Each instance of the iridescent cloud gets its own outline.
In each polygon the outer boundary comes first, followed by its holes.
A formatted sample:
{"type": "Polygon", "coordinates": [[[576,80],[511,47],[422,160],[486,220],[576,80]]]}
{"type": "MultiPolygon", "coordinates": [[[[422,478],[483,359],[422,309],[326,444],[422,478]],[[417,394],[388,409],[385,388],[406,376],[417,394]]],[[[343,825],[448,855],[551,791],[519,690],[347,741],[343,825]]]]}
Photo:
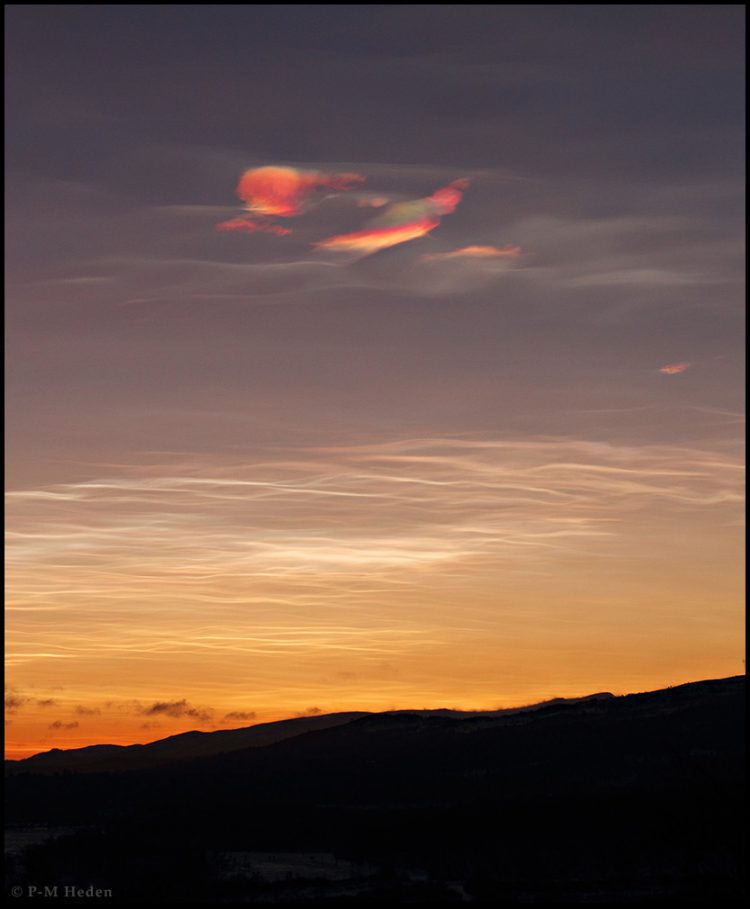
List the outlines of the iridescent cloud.
{"type": "Polygon", "coordinates": [[[382,214],[371,220],[364,230],[331,237],[313,244],[317,248],[338,251],[354,251],[365,255],[424,236],[437,227],[444,215],[452,213],[461,201],[463,192],[469,184],[466,179],[460,179],[436,190],[431,196],[420,199],[390,204],[382,214]]]}
{"type": "Polygon", "coordinates": [[[687,370],[691,364],[684,362],[678,362],[680,363],[669,364],[664,366],[659,369],[660,372],[666,374],[678,374],[687,370]]]}
{"type": "Polygon", "coordinates": [[[241,177],[236,188],[236,195],[245,203],[244,208],[256,217],[250,218],[234,218],[216,225],[217,230],[228,231],[265,232],[281,236],[291,233],[291,229],[279,226],[271,219],[297,217],[307,209],[316,190],[323,189],[346,191],[363,182],[365,178],[355,173],[328,174],[311,170],[298,170],[292,167],[267,166],[245,170],[241,177]]]}
{"type": "Polygon", "coordinates": [[[458,258],[477,258],[481,259],[502,258],[518,258],[522,253],[521,247],[516,245],[510,245],[500,248],[489,245],[471,245],[443,253],[426,254],[421,257],[422,261],[439,261],[458,258]]]}
{"type": "Polygon", "coordinates": [[[357,202],[357,207],[364,208],[379,208],[383,207],[389,203],[389,199],[382,196],[368,196],[360,198],[357,202]]]}
{"type": "Polygon", "coordinates": [[[366,255],[424,236],[440,224],[440,218],[423,218],[401,226],[373,228],[338,236],[332,237],[314,244],[318,248],[339,251],[360,251],[366,255]]]}
{"type": "Polygon", "coordinates": [[[269,233],[281,236],[291,234],[292,230],[269,221],[260,221],[247,218],[233,218],[216,225],[216,229],[220,231],[243,231],[252,233],[259,232],[269,233]]]}
{"type": "Polygon", "coordinates": [[[326,174],[316,171],[300,171],[290,167],[267,166],[247,170],[242,174],[236,189],[237,196],[244,202],[247,210],[259,215],[282,217],[294,217],[302,213],[306,202],[316,189],[325,188],[341,191],[348,190],[365,181],[363,176],[354,173],[334,174],[326,174]]]}

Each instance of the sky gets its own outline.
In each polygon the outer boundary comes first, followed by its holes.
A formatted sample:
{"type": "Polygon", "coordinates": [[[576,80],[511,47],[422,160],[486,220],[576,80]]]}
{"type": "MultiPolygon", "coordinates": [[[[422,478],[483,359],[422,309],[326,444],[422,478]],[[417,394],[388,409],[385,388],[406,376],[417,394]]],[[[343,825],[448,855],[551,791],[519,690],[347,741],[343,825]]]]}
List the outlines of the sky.
{"type": "Polygon", "coordinates": [[[321,712],[433,707],[495,709],[561,696],[640,691],[744,672],[742,560],[744,181],[744,7],[718,5],[212,6],[200,5],[6,6],[6,408],[6,740],[11,758],[57,747],[143,742],[195,728],[207,731],[321,712]]]}

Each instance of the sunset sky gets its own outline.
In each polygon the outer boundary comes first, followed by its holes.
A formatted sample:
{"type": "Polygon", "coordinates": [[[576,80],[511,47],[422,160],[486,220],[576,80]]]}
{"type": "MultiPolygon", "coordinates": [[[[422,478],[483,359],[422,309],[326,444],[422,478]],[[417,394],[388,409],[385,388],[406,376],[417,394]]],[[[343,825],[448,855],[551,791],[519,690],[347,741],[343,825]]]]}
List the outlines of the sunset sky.
{"type": "Polygon", "coordinates": [[[605,690],[620,694],[744,672],[742,528],[743,454],[743,8],[739,6],[14,6],[7,7],[7,548],[6,738],[9,757],[96,743],[144,742],[191,729],[230,728],[307,713],[415,707],[489,709],[605,690]]]}

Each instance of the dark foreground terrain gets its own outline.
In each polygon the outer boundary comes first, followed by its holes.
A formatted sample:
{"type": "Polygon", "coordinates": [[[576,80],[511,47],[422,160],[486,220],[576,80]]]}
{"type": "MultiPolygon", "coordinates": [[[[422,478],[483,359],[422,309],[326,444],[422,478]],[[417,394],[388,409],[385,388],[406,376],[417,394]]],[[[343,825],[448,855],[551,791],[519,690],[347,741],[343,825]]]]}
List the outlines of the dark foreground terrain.
{"type": "Polygon", "coordinates": [[[44,904],[44,887],[54,888],[69,906],[71,887],[100,890],[109,903],[120,901],[356,904],[361,905],[472,901],[494,905],[555,903],[734,904],[744,897],[744,677],[689,684],[646,694],[553,702],[526,711],[475,715],[447,711],[338,715],[336,721],[302,724],[282,740],[271,734],[226,737],[227,751],[205,743],[180,750],[173,744],[111,760],[113,752],[89,752],[84,762],[66,753],[9,764],[6,780],[7,805],[6,890],[44,904]],[[159,762],[143,756],[159,752],[159,762]]]}

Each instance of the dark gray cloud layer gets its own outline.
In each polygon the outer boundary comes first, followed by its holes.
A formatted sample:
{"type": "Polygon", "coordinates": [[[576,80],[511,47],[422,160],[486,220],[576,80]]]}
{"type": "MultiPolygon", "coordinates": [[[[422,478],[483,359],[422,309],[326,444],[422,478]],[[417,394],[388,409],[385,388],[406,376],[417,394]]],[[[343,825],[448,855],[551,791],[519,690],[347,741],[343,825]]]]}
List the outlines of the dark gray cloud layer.
{"type": "MultiPolygon", "coordinates": [[[[11,159],[53,175],[104,176],[147,140],[232,148],[270,160],[369,160],[479,167],[509,166],[558,175],[589,173],[673,178],[676,171],[694,177],[741,167],[742,153],[738,140],[742,108],[741,66],[745,12],[741,6],[674,5],[638,6],[367,6],[255,7],[157,6],[67,6],[11,7],[8,11],[12,119],[25,129],[11,131],[11,159]],[[35,141],[52,127],[58,140],[52,144],[35,141]]],[[[121,169],[121,179],[133,189],[170,192],[170,182],[121,169]]],[[[216,199],[223,183],[216,173],[213,185],[193,186],[197,201],[216,199]]]]}

